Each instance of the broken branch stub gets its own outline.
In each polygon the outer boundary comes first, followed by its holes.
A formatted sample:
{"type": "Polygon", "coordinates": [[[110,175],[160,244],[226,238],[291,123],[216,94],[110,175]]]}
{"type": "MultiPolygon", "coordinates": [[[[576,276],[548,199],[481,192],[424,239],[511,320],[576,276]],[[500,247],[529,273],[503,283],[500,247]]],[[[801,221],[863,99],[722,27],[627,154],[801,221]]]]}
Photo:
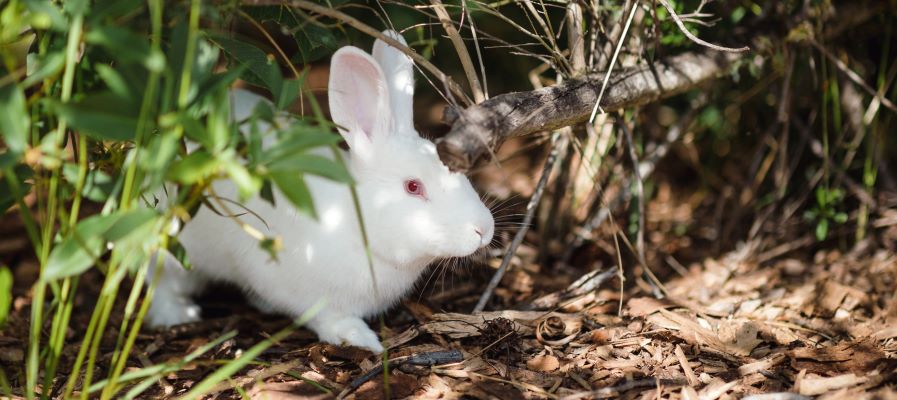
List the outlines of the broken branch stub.
{"type": "MultiPolygon", "coordinates": [[[[447,135],[436,142],[440,157],[452,171],[467,171],[483,156],[500,145],[505,138],[526,135],[576,124],[588,120],[602,87],[603,73],[594,73],[579,79],[568,80],[561,84],[525,92],[514,92],[500,95],[460,111],[451,107],[446,108],[444,118],[452,127],[447,135]]],[[[614,74],[608,84],[601,102],[601,108],[606,112],[641,105],[686,91],[706,81],[727,74],[734,63],[743,55],[706,51],[681,54],[664,60],[623,70],[614,74]]]]}

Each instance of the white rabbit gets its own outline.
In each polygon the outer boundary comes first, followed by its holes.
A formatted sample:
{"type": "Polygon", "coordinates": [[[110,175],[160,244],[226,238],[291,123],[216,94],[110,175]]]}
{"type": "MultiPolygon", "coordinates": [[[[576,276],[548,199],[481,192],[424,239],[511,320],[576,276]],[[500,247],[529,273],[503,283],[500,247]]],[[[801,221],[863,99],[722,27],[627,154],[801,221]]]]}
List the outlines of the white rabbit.
{"type": "MultiPolygon", "coordinates": [[[[336,344],[346,343],[379,352],[383,350],[377,336],[361,318],[378,314],[396,303],[411,288],[430,262],[442,258],[467,256],[491,242],[494,229],[493,217],[465,176],[451,171],[440,161],[433,143],[418,136],[412,121],[413,63],[405,54],[377,39],[371,55],[353,46],[342,47],[332,57],[329,84],[329,103],[333,120],[351,149],[343,157],[354,180],[373,257],[374,286],[349,186],[317,177],[305,176],[320,218],[317,222],[296,211],[282,195],[275,189],[276,208],[256,197],[243,204],[266,223],[246,213],[240,220],[271,236],[280,235],[284,247],[275,262],[233,221],[203,207],[178,235],[194,267],[186,271],[171,254],[163,251],[164,267],[147,319],[149,326],[166,326],[199,320],[199,309],[191,298],[208,280],[229,282],[240,286],[263,308],[297,317],[321,301],[324,305],[307,324],[324,341],[336,344]]],[[[235,119],[243,118],[261,99],[249,92],[234,91],[235,119]]],[[[237,197],[233,184],[223,181],[213,185],[217,195],[230,199],[237,197]]],[[[388,35],[404,43],[398,32],[386,31],[388,35]]]]}

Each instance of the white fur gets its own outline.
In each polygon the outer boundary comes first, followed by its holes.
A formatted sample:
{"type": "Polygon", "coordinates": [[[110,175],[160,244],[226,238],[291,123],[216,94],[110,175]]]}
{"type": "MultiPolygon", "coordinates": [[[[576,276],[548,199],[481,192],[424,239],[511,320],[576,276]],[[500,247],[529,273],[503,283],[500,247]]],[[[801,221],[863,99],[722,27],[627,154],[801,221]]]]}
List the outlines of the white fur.
{"type": "MultiPolygon", "coordinates": [[[[316,222],[297,212],[279,191],[275,190],[276,208],[256,197],[243,204],[263,220],[246,213],[240,219],[268,235],[282,237],[284,248],[275,262],[233,221],[202,207],[178,236],[195,268],[186,272],[170,254],[164,254],[164,270],[147,318],[151,326],[166,326],[197,320],[198,308],[190,298],[208,279],[239,284],[258,305],[296,318],[323,301],[323,307],[307,324],[324,341],[336,344],[346,343],[379,352],[383,350],[377,336],[361,318],[378,314],[396,303],[413,285],[429,263],[440,258],[466,256],[491,242],[494,226],[492,217],[465,176],[450,172],[438,158],[434,144],[419,137],[412,124],[413,69],[409,57],[379,41],[375,46],[376,59],[356,47],[343,47],[332,57],[329,98],[332,117],[351,149],[343,156],[355,181],[373,258],[373,272],[369,265],[348,186],[312,176],[305,176],[320,219],[316,222]],[[424,183],[428,199],[412,196],[405,192],[404,182],[412,177],[424,183]]],[[[245,91],[234,91],[235,116],[245,115],[262,99],[245,91]]],[[[213,185],[218,196],[236,200],[236,188],[224,180],[213,185]]],[[[385,33],[405,43],[396,32],[385,33]]]]}

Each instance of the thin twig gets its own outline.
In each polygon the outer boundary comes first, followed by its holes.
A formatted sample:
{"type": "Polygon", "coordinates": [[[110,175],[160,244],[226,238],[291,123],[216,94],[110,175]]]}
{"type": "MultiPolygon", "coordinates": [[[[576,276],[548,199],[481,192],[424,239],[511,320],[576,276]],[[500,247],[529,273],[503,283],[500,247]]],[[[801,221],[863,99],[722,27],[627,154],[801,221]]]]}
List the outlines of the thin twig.
{"type": "MultiPolygon", "coordinates": [[[[401,43],[353,17],[333,8],[327,7],[303,0],[290,0],[287,4],[292,7],[309,11],[338,20],[368,35],[384,42],[402,52],[413,59],[415,63],[434,75],[443,82],[452,93],[467,105],[473,104],[460,85],[425,58],[401,43]]],[[[242,4],[251,6],[270,5],[286,5],[282,0],[244,0],[242,4]]]]}
{"type": "Polygon", "coordinates": [[[543,194],[549,177],[558,159],[558,155],[566,146],[568,142],[568,138],[557,132],[552,137],[553,147],[543,168],[542,175],[526,208],[526,215],[524,219],[523,224],[516,234],[504,257],[500,266],[491,279],[486,289],[481,296],[472,313],[477,313],[483,311],[485,307],[509,266],[511,259],[516,252],[531,224],[537,207],[543,194]]]}
{"type": "MultiPolygon", "coordinates": [[[[686,131],[707,99],[702,97],[697,104],[692,105],[690,111],[684,116],[669,131],[664,142],[656,147],[654,151],[638,164],[637,169],[642,178],[649,177],[654,171],[657,164],[668,152],[672,145],[677,142],[682,133],[686,131]]],[[[599,227],[624,200],[630,196],[629,185],[623,184],[618,194],[605,206],[600,207],[593,217],[589,218],[584,226],[576,231],[576,236],[561,258],[561,263],[566,264],[572,256],[574,250],[579,247],[590,238],[592,232],[599,227]]],[[[602,201],[600,194],[597,201],[602,201]]]]}
{"type": "MultiPolygon", "coordinates": [[[[402,365],[432,366],[462,362],[464,358],[460,350],[450,350],[448,351],[438,351],[416,354],[395,358],[388,360],[388,365],[392,368],[396,368],[402,365]]],[[[383,364],[381,363],[354,380],[341,391],[336,399],[343,399],[366,382],[379,375],[383,370],[383,364]]]]}
{"type": "Polygon", "coordinates": [[[434,9],[442,25],[450,39],[455,49],[458,56],[474,97],[475,103],[480,103],[485,100],[485,96],[476,73],[472,60],[466,46],[441,0],[431,0],[434,9]]]}
{"type": "Polygon", "coordinates": [[[629,16],[625,25],[616,49],[613,55],[609,66],[607,70],[600,90],[589,120],[589,124],[593,123],[597,112],[600,108],[602,114],[604,114],[604,110],[600,106],[601,101],[615,63],[626,37],[627,33],[638,8],[637,3],[633,3],[629,16]]]}
{"type": "MultiPolygon", "coordinates": [[[[486,99],[489,97],[487,79],[483,58],[480,47],[476,28],[470,7],[463,7],[463,9],[466,13],[470,26],[470,31],[474,44],[474,48],[476,49],[477,59],[479,64],[481,76],[481,81],[483,94],[486,99]]],[[[466,2],[463,3],[466,5],[466,2]]]]}
{"type": "Polygon", "coordinates": [[[658,0],[666,9],[682,33],[692,41],[698,44],[715,50],[729,52],[742,52],[750,50],[749,46],[745,46],[738,48],[733,48],[717,45],[704,41],[693,34],[687,29],[679,16],[667,0],[658,0]]]}
{"type": "Polygon", "coordinates": [[[836,57],[827,49],[815,40],[811,38],[809,42],[834,64],[842,72],[852,81],[861,87],[872,96],[880,101],[882,105],[894,112],[897,112],[897,106],[892,102],[865,82],[857,73],[852,70],[842,61],[836,57]]]}
{"type": "Polygon", "coordinates": [[[642,176],[640,172],[640,164],[635,149],[635,145],[633,137],[624,120],[620,119],[618,121],[627,143],[628,152],[633,166],[633,173],[636,185],[636,194],[638,198],[638,229],[636,241],[636,247],[639,259],[642,264],[646,265],[644,236],[645,224],[645,217],[644,186],[642,176]]]}

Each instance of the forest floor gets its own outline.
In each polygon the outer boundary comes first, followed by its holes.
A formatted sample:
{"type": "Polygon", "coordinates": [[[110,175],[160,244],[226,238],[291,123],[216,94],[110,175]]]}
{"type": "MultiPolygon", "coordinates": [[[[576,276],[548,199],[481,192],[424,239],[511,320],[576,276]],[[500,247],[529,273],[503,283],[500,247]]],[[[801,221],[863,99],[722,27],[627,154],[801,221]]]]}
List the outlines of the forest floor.
{"type": "MultiPolygon", "coordinates": [[[[788,237],[791,221],[779,221],[779,235],[760,233],[723,250],[706,236],[713,223],[714,208],[682,201],[662,182],[657,196],[648,205],[646,260],[658,277],[655,285],[631,255],[622,257],[626,280],[621,291],[614,234],[605,228],[573,254],[569,263],[540,262],[538,229],[530,232],[484,314],[469,314],[501,258],[471,263],[467,267],[433,271],[429,282],[377,322],[390,356],[388,390],[392,397],[439,398],[613,398],[726,399],[764,393],[793,393],[754,399],[853,398],[897,399],[897,199],[881,197],[882,211],[874,215],[866,238],[848,247],[836,239],[818,243],[812,235],[788,237]],[[672,234],[680,224],[688,224],[683,233],[672,234]]],[[[366,351],[318,343],[310,331],[298,328],[259,356],[253,363],[216,388],[207,398],[297,399],[334,397],[341,394],[360,399],[384,398],[384,374],[375,369],[381,359],[366,351]],[[371,380],[358,379],[371,370],[371,380]]],[[[244,304],[238,291],[219,287],[203,297],[204,321],[159,332],[145,331],[138,337],[128,371],[179,360],[231,331],[236,333],[153,385],[141,398],[176,398],[223,364],[291,323],[283,317],[263,315],[244,304]]],[[[16,215],[4,215],[1,226],[0,254],[15,273],[15,297],[10,321],[0,333],[0,360],[13,387],[22,382],[32,282],[38,270],[16,215]]],[[[84,274],[61,362],[64,367],[74,360],[102,278],[96,271],[84,274]]],[[[101,347],[98,365],[105,366],[111,358],[126,292],[125,287],[101,347]]],[[[93,376],[105,376],[107,371],[100,367],[93,376]]]]}

